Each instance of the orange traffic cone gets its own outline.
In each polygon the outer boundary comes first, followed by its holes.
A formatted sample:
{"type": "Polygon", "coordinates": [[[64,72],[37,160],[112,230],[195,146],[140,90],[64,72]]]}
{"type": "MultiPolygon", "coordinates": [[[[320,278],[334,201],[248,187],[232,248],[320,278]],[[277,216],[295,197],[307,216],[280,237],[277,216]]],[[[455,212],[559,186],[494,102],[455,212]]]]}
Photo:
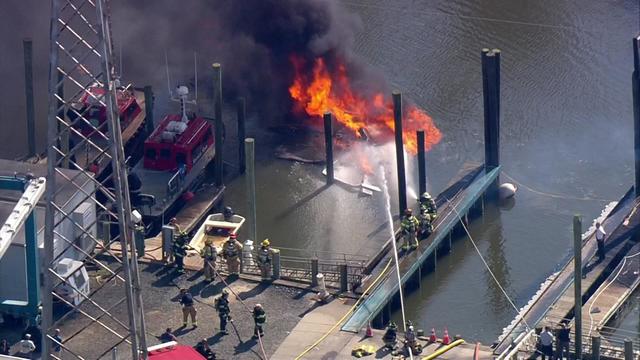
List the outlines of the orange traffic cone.
{"type": "Polygon", "coordinates": [[[445,328],[444,331],[444,335],[442,340],[442,344],[445,345],[449,345],[451,342],[451,340],[449,336],[447,328],[445,328]]]}
{"type": "Polygon", "coordinates": [[[368,322],[365,334],[365,337],[372,337],[373,335],[372,329],[370,323],[371,322],[368,322]]]}
{"type": "Polygon", "coordinates": [[[435,328],[432,328],[430,338],[429,336],[429,341],[430,343],[434,343],[437,342],[437,338],[435,330],[435,328]]]}

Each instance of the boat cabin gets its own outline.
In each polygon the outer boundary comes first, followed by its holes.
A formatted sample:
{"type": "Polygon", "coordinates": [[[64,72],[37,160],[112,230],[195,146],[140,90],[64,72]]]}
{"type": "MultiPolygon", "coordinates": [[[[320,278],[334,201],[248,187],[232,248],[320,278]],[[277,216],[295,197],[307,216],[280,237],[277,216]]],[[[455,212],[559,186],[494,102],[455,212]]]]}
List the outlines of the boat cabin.
{"type": "Polygon", "coordinates": [[[213,145],[213,139],[211,125],[205,118],[198,117],[193,114],[186,119],[177,114],[172,114],[165,117],[159,125],[144,143],[144,159],[143,164],[145,169],[164,171],[174,171],[180,169],[184,169],[185,173],[189,172],[195,164],[205,152],[209,148],[213,145]]]}
{"type": "MultiPolygon", "coordinates": [[[[80,98],[79,102],[72,105],[67,114],[70,119],[74,122],[81,114],[93,126],[90,126],[83,121],[79,121],[76,127],[84,136],[92,136],[97,135],[93,127],[99,128],[102,133],[106,133],[109,129],[105,126],[101,127],[107,120],[107,107],[100,103],[104,100],[105,89],[102,86],[96,85],[89,88],[90,94],[86,93],[80,98]]],[[[120,119],[121,130],[125,129],[142,110],[136,99],[134,92],[128,88],[118,88],[116,92],[118,111],[120,119]]]]}

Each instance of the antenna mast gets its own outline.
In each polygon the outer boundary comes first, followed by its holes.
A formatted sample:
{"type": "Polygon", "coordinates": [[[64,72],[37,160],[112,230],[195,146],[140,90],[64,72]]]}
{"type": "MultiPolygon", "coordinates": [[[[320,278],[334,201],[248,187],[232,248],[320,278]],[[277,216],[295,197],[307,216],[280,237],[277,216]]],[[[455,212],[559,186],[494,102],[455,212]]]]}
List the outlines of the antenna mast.
{"type": "Polygon", "coordinates": [[[132,215],[120,124],[117,107],[113,50],[110,21],[109,0],[51,0],[51,21],[47,155],[46,215],[45,219],[43,273],[44,289],[42,299],[43,359],[59,358],[52,351],[54,329],[64,324],[70,315],[82,318],[82,327],[73,333],[66,334],[62,343],[65,354],[75,359],[96,359],[105,357],[117,348],[123,354],[128,348],[132,359],[147,359],[144,314],[138,274],[138,266],[134,241],[132,215]],[[92,287],[88,295],[76,290],[71,279],[84,269],[86,263],[92,263],[107,275],[102,283],[92,287]],[[94,125],[88,119],[89,108],[79,109],[71,105],[80,103],[82,96],[106,108],[106,122],[94,125]],[[67,277],[59,274],[58,264],[69,253],[81,253],[85,261],[67,277]],[[87,168],[95,161],[110,161],[113,173],[101,182],[87,168]],[[69,288],[83,301],[71,303],[55,291],[60,285],[69,288]],[[53,303],[54,297],[72,308],[67,314],[53,318],[53,303]],[[95,212],[95,221],[87,223],[71,215],[77,212],[84,214],[88,209],[95,212]],[[118,226],[118,230],[99,235],[96,228],[105,221],[118,226]],[[92,127],[92,134],[100,134],[98,139],[86,137],[76,128],[79,124],[92,127]],[[62,188],[73,189],[76,194],[70,199],[60,194],[62,188]],[[75,234],[67,238],[60,228],[72,228],[75,234]],[[95,93],[95,83],[103,87],[104,97],[95,93]],[[120,253],[116,254],[109,249],[118,242],[120,253]],[[113,296],[116,287],[122,290],[121,296],[113,296]],[[74,139],[67,144],[58,145],[62,139],[74,139]],[[97,200],[98,193],[106,199],[97,200]],[[129,319],[120,319],[124,313],[129,319]],[[80,345],[90,342],[90,347],[80,345]],[[63,167],[68,167],[75,171],[71,172],[63,167]],[[105,296],[108,290],[112,296],[105,296]]]}

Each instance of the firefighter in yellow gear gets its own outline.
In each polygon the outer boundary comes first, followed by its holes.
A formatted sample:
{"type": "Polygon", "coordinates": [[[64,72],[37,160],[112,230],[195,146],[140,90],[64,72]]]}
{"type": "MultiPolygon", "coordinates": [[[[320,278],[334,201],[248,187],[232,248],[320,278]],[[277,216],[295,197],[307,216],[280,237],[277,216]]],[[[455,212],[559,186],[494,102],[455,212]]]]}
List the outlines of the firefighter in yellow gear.
{"type": "Polygon", "coordinates": [[[435,202],[431,196],[428,192],[424,192],[420,197],[418,201],[419,207],[419,222],[418,237],[420,240],[425,238],[429,236],[434,230],[433,223],[437,216],[437,210],[435,202]]]}
{"type": "Polygon", "coordinates": [[[229,275],[235,275],[239,274],[240,268],[240,257],[242,249],[242,245],[237,239],[237,234],[231,234],[228,240],[224,243],[223,247],[222,254],[227,263],[228,271],[229,275]]]}
{"type": "Polygon", "coordinates": [[[402,250],[407,251],[410,249],[416,249],[418,246],[418,241],[416,236],[419,224],[418,219],[412,215],[412,210],[407,208],[404,212],[404,215],[401,222],[401,232],[404,242],[402,246],[402,250]]]}
{"type": "Polygon", "coordinates": [[[257,258],[257,262],[261,272],[262,280],[267,280],[271,278],[271,266],[272,266],[270,242],[268,238],[262,241],[260,249],[258,251],[257,258]]]}
{"type": "Polygon", "coordinates": [[[205,282],[212,282],[215,275],[217,255],[217,251],[211,239],[205,239],[205,245],[200,254],[203,259],[203,271],[205,279],[205,282]]]}

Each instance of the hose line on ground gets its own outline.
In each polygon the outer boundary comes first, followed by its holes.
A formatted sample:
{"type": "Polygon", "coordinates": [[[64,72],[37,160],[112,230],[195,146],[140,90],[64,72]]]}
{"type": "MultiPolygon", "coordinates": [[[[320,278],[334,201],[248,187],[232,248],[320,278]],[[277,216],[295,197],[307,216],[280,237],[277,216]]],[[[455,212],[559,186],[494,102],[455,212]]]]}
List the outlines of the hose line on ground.
{"type": "Polygon", "coordinates": [[[384,268],[375,280],[367,287],[362,294],[350,309],[346,312],[344,316],[340,319],[324,334],[315,342],[296,357],[295,360],[299,360],[300,359],[319,344],[338,326],[347,318],[359,304],[367,293],[376,285],[389,268],[391,264],[393,259],[391,257],[384,268]]]}

